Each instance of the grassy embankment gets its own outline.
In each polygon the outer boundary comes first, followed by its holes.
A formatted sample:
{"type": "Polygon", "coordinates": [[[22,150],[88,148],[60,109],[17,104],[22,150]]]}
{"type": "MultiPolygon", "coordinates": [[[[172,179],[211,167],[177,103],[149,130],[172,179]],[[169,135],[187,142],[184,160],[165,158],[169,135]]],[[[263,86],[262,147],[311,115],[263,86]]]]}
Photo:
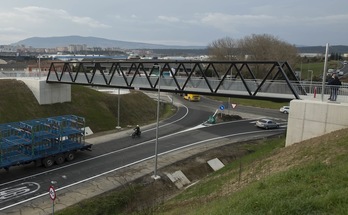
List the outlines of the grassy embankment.
{"type": "Polygon", "coordinates": [[[312,139],[284,148],[285,137],[269,140],[262,140],[257,144],[245,144],[238,146],[234,150],[247,150],[253,152],[236,160],[217,172],[212,173],[184,191],[180,191],[175,197],[168,201],[162,201],[154,200],[150,203],[144,204],[145,199],[139,200],[139,196],[147,195],[147,199],[166,194],[157,191],[156,184],[150,190],[143,185],[133,183],[124,186],[125,189],[112,192],[84,201],[56,213],[62,215],[68,215],[87,214],[91,215],[102,214],[108,215],[125,214],[197,215],[206,214],[212,215],[241,214],[287,214],[291,215],[302,214],[345,214],[348,210],[348,159],[348,133],[346,129],[312,139]]]}
{"type": "MultiPolygon", "coordinates": [[[[21,81],[3,79],[5,80],[0,80],[1,93],[0,94],[0,123],[4,123],[35,119],[61,115],[67,115],[71,114],[81,116],[86,118],[86,126],[90,127],[94,133],[116,129],[117,121],[118,95],[102,93],[83,86],[72,85],[72,102],[48,105],[39,105],[36,99],[28,87],[21,81]]],[[[132,93],[121,95],[120,100],[120,125],[124,128],[129,125],[133,126],[137,124],[143,125],[155,122],[156,118],[157,102],[137,90],[132,93]]],[[[171,105],[162,103],[161,108],[162,117],[172,114],[171,105]]]]}
{"type": "Polygon", "coordinates": [[[163,205],[156,210],[156,214],[263,214],[346,214],[348,210],[348,168],[348,135],[346,129],[308,140],[283,149],[284,140],[276,140],[270,141],[254,153],[243,158],[238,162],[230,164],[220,171],[215,173],[163,205]],[[242,168],[239,167],[242,162],[242,168]]]}

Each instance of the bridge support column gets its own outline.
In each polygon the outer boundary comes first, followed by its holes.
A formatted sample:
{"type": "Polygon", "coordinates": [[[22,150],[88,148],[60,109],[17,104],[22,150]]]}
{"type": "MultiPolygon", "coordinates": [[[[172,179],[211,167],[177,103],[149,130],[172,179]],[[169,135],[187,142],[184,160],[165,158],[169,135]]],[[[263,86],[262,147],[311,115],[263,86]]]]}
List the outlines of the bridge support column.
{"type": "Polygon", "coordinates": [[[286,138],[286,146],[288,146],[298,142],[329,133],[336,130],[342,129],[348,127],[348,103],[336,103],[316,101],[304,100],[292,100],[290,103],[290,111],[288,119],[287,133],[286,138]]]}

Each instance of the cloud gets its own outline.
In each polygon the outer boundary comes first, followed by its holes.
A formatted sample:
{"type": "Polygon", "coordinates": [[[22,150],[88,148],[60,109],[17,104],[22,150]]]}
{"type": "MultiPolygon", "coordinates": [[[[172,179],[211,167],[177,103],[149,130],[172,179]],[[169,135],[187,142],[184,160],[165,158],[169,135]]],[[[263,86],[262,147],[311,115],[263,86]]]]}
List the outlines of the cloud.
{"type": "Polygon", "coordinates": [[[162,16],[158,16],[159,19],[162,20],[169,22],[179,22],[180,20],[180,19],[176,17],[162,16]]]}
{"type": "Polygon", "coordinates": [[[263,26],[268,23],[273,22],[276,18],[268,15],[232,15],[220,13],[209,13],[204,15],[201,19],[201,23],[207,25],[211,26],[226,32],[232,32],[236,31],[238,26],[257,26],[262,24],[263,26]]]}
{"type": "Polygon", "coordinates": [[[7,33],[21,33],[24,32],[20,29],[12,27],[5,27],[1,28],[0,26],[0,32],[7,33]]]}
{"type": "Polygon", "coordinates": [[[80,16],[76,16],[70,15],[67,11],[60,9],[53,9],[34,6],[27,6],[29,7],[15,8],[17,16],[19,19],[23,19],[22,22],[41,23],[45,23],[50,22],[53,20],[66,20],[76,24],[87,26],[93,28],[109,28],[110,26],[102,23],[90,17],[80,16]]]}
{"type": "Polygon", "coordinates": [[[348,14],[336,14],[334,15],[323,16],[315,17],[310,17],[306,18],[307,23],[308,22],[320,24],[332,24],[343,23],[347,23],[348,18],[348,14]]]}
{"type": "Polygon", "coordinates": [[[71,19],[73,22],[81,25],[85,25],[94,28],[110,28],[111,26],[104,24],[100,23],[100,22],[89,17],[84,17],[70,16],[72,17],[67,17],[67,19],[71,19]]]}

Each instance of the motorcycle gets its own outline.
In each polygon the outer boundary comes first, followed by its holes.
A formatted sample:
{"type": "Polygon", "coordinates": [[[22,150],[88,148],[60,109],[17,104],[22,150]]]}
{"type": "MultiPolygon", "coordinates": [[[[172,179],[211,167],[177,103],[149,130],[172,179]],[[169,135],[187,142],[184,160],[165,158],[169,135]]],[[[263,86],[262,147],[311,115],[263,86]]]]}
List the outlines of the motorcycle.
{"type": "Polygon", "coordinates": [[[133,139],[138,137],[139,139],[141,136],[141,131],[137,132],[138,131],[134,131],[131,136],[133,139]]]}

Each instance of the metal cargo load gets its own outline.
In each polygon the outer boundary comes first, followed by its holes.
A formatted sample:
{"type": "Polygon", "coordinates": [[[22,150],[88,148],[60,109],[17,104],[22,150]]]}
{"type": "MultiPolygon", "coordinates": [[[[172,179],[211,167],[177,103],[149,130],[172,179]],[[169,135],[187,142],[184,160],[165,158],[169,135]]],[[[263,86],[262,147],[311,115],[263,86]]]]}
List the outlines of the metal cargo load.
{"type": "Polygon", "coordinates": [[[92,144],[85,144],[85,118],[73,115],[65,115],[46,118],[24,121],[2,124],[0,124],[0,168],[9,169],[8,167],[30,163],[34,161],[38,165],[42,164],[46,167],[50,167],[55,163],[60,164],[67,160],[68,161],[75,159],[75,152],[79,150],[90,150],[92,144]]]}

